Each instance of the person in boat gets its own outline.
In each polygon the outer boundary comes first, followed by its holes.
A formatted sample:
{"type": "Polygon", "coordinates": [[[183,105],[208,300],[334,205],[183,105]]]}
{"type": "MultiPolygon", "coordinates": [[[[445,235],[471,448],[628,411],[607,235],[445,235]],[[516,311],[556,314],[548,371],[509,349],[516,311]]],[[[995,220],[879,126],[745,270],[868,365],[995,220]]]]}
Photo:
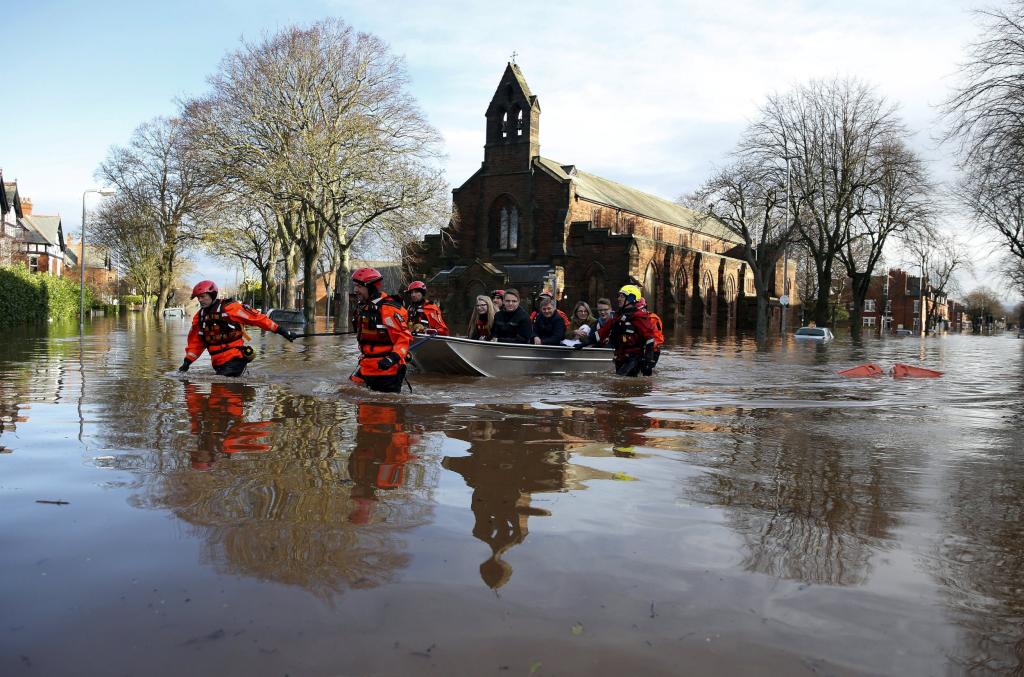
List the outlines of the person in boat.
{"type": "Polygon", "coordinates": [[[354,321],[358,344],[361,355],[357,368],[350,378],[353,382],[364,384],[372,390],[382,392],[400,392],[405,377],[408,352],[412,337],[408,324],[408,316],[400,298],[384,294],[380,287],[383,278],[380,272],[373,268],[360,268],[351,275],[358,305],[354,321]]]}
{"type": "MultiPolygon", "coordinates": [[[[635,377],[641,374],[649,376],[653,373],[655,333],[646,310],[639,309],[636,304],[641,297],[641,290],[635,285],[629,284],[620,288],[618,296],[619,311],[614,320],[603,325],[598,333],[597,342],[607,340],[610,347],[614,349],[613,361],[618,375],[635,377]]],[[[580,347],[587,345],[581,342],[580,347]]]]}
{"type": "Polygon", "coordinates": [[[548,297],[541,301],[539,313],[533,317],[533,327],[535,335],[533,343],[540,345],[560,345],[566,335],[566,326],[562,319],[556,313],[556,306],[553,298],[548,297]]]}
{"type": "Polygon", "coordinates": [[[295,340],[296,335],[276,323],[268,317],[248,306],[230,298],[218,299],[218,287],[213,281],[204,280],[194,286],[191,297],[198,300],[201,309],[192,317],[192,324],[187,340],[185,359],[177,371],[187,373],[192,363],[205,351],[209,352],[214,371],[220,376],[239,377],[255,356],[255,351],[245,342],[249,338],[244,329],[245,326],[254,326],[280,335],[290,342],[295,340]]]}
{"type": "Polygon", "coordinates": [[[598,320],[594,316],[588,303],[584,301],[578,301],[574,307],[570,325],[569,338],[581,340],[583,336],[588,336],[595,330],[598,320]]]}
{"type": "Polygon", "coordinates": [[[415,334],[432,332],[444,336],[449,335],[449,330],[443,319],[441,311],[437,305],[426,298],[426,284],[421,281],[412,281],[405,291],[407,299],[405,305],[410,325],[410,331],[415,334]]]}
{"type": "Polygon", "coordinates": [[[514,289],[506,289],[504,293],[502,309],[495,313],[491,341],[511,343],[517,343],[532,344],[535,337],[532,323],[526,310],[521,307],[519,293],[514,289]]]}
{"type": "Polygon", "coordinates": [[[491,299],[497,313],[502,308],[505,291],[504,289],[495,289],[491,294],[491,299]]]}
{"type": "Polygon", "coordinates": [[[661,347],[664,343],[663,322],[659,315],[649,309],[645,299],[641,298],[637,301],[636,307],[640,310],[647,310],[655,337],[653,363],[652,368],[657,365],[661,354],[661,347]]]}
{"type": "Polygon", "coordinates": [[[557,308],[557,304],[552,293],[548,290],[544,290],[537,296],[538,310],[533,311],[530,315],[531,322],[535,321],[538,315],[539,310],[546,300],[551,300],[555,305],[555,311],[557,314],[563,321],[566,331],[568,332],[570,328],[570,318],[562,311],[557,308]]]}
{"type": "MultiPolygon", "coordinates": [[[[596,305],[597,320],[593,331],[590,337],[596,337],[603,326],[608,323],[614,321],[615,314],[613,310],[611,301],[607,298],[599,298],[596,305]]],[[[594,345],[598,347],[607,347],[607,338],[602,342],[598,342],[594,345]]]]}
{"type": "Polygon", "coordinates": [[[480,295],[476,297],[474,309],[471,315],[467,331],[467,335],[470,339],[477,340],[490,340],[496,311],[491,298],[485,295],[480,295]]]}

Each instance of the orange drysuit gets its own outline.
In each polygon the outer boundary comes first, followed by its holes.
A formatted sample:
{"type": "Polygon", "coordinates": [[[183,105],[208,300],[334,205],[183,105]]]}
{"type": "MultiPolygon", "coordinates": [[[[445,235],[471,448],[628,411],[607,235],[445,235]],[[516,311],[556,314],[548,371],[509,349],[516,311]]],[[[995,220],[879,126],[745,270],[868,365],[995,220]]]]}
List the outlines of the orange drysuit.
{"type": "Polygon", "coordinates": [[[188,336],[186,352],[186,360],[193,362],[206,350],[210,353],[211,361],[215,367],[222,365],[234,359],[247,359],[242,351],[247,337],[243,326],[255,326],[270,332],[276,332],[279,326],[268,317],[246,305],[232,299],[217,299],[207,309],[202,309],[193,316],[192,326],[188,336]]]}

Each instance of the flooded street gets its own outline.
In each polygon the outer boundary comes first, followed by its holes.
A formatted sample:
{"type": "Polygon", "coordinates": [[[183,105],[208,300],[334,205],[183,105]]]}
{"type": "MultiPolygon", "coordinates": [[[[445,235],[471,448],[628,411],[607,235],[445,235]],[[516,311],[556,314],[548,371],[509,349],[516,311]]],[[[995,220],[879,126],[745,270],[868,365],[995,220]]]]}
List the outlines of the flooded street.
{"type": "Polygon", "coordinates": [[[1024,341],[1008,336],[869,339],[857,347],[844,335],[828,346],[787,342],[759,352],[748,338],[681,338],[663,357],[653,380],[600,375],[510,381],[412,376],[413,393],[375,395],[345,382],[355,365],[352,338],[327,337],[287,343],[276,336],[253,336],[259,357],[241,381],[215,377],[205,356],[185,375],[177,374],[188,326],[181,320],[162,325],[134,316],[94,321],[81,342],[75,326],[5,332],[0,345],[0,675],[305,675],[864,674],[919,675],[1024,673],[1024,341]],[[834,372],[869,360],[888,368],[896,360],[946,371],[942,379],[842,379],[834,372]]]}

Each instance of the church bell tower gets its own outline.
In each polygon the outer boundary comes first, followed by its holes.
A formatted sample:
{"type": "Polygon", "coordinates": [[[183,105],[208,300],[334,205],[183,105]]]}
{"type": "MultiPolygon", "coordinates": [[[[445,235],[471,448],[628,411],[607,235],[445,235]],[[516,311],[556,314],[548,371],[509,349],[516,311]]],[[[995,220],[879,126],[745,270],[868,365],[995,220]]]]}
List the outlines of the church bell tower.
{"type": "Polygon", "coordinates": [[[532,94],[517,64],[509,62],[486,112],[486,140],[483,166],[486,173],[507,173],[528,171],[533,158],[539,155],[539,130],[540,106],[538,97],[532,94]]]}

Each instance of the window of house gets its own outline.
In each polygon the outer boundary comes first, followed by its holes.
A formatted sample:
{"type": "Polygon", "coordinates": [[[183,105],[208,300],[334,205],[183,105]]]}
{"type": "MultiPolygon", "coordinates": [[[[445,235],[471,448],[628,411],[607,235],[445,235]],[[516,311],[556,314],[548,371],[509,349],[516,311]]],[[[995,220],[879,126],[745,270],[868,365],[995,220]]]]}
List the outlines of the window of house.
{"type": "Polygon", "coordinates": [[[31,272],[35,273],[39,271],[39,256],[29,256],[29,268],[31,272]]]}
{"type": "Polygon", "coordinates": [[[865,312],[876,312],[876,305],[875,300],[871,299],[865,300],[864,309],[865,312]]]}
{"type": "Polygon", "coordinates": [[[868,327],[874,327],[876,323],[876,318],[873,316],[866,316],[862,318],[863,320],[863,326],[868,327]]]}

